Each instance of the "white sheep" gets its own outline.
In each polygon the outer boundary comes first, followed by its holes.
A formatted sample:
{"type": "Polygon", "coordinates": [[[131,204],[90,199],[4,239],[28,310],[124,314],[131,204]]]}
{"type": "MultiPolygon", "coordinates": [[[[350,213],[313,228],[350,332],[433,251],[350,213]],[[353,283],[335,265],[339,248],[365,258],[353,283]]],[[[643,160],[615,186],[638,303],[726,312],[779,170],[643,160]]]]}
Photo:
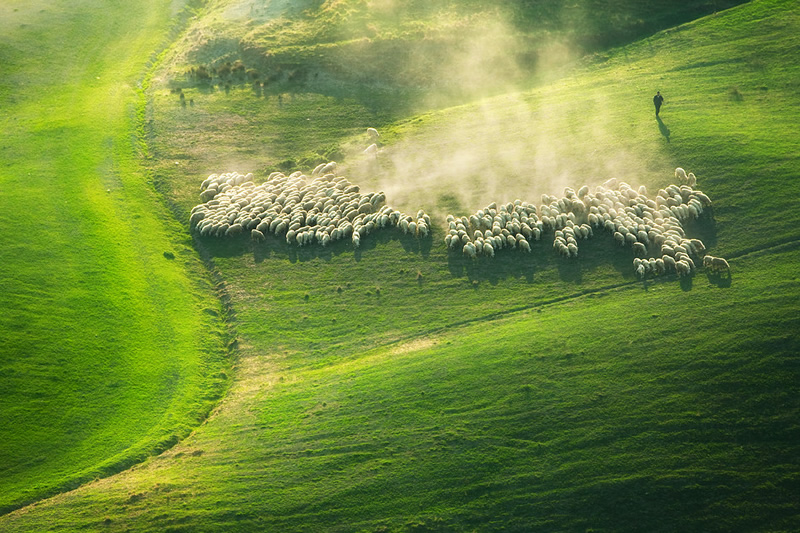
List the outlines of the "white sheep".
{"type": "Polygon", "coordinates": [[[203,202],[207,202],[211,200],[216,196],[218,192],[215,187],[210,187],[201,192],[200,197],[203,202]]]}
{"type": "Polygon", "coordinates": [[[573,258],[578,256],[578,248],[576,244],[572,243],[568,243],[567,247],[568,255],[573,258]]]}
{"type": "Polygon", "coordinates": [[[706,250],[706,248],[702,241],[698,239],[689,239],[689,240],[693,247],[695,251],[695,255],[699,256],[699,255],[704,253],[706,250]]]}
{"type": "Polygon", "coordinates": [[[707,207],[712,205],[712,203],[709,197],[700,191],[694,191],[693,193],[698,200],[702,203],[704,207],[707,207]]]}
{"type": "Polygon", "coordinates": [[[199,222],[205,218],[206,214],[204,211],[196,211],[191,214],[190,219],[190,227],[194,228],[199,222]]]}
{"type": "Polygon", "coordinates": [[[463,246],[463,254],[470,258],[475,258],[477,254],[475,245],[473,243],[469,242],[463,246]]]}
{"type": "Polygon", "coordinates": [[[706,255],[703,259],[703,266],[709,269],[713,272],[730,272],[730,266],[728,262],[724,258],[718,257],[714,257],[710,255],[706,255]]]}
{"type": "Polygon", "coordinates": [[[603,187],[606,189],[610,190],[617,189],[618,187],[618,183],[616,178],[611,178],[609,179],[603,183],[603,187]]]}
{"type": "Polygon", "coordinates": [[[366,131],[368,135],[371,139],[376,139],[380,137],[380,135],[376,128],[369,127],[366,131]]]}
{"type": "Polygon", "coordinates": [[[326,163],[322,163],[318,165],[312,170],[311,176],[314,177],[318,176],[322,170],[326,165],[326,163]]]}
{"type": "Polygon", "coordinates": [[[225,236],[228,237],[235,236],[241,234],[243,230],[243,228],[241,224],[236,223],[234,224],[229,226],[225,231],[225,236]]]}
{"type": "Polygon", "coordinates": [[[676,262],[676,271],[679,277],[690,276],[692,272],[691,268],[688,262],[682,260],[676,262]]]}

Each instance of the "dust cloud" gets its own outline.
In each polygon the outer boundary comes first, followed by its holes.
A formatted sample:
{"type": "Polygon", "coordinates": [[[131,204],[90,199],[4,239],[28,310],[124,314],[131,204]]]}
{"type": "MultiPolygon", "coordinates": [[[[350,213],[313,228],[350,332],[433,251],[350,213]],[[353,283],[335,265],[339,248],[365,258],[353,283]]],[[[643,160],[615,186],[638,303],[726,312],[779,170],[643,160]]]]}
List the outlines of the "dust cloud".
{"type": "MultiPolygon", "coordinates": [[[[482,33],[453,48],[452,53],[440,66],[443,88],[452,89],[453,83],[472,103],[417,117],[401,128],[400,140],[383,148],[377,157],[356,158],[360,163],[350,165],[354,180],[386,192],[393,205],[411,211],[421,206],[433,215],[470,213],[493,201],[504,202],[519,199],[538,204],[542,193],[561,194],[566,186],[598,185],[613,175],[632,184],[641,183],[646,163],[635,155],[635,150],[623,142],[619,120],[604,114],[613,95],[594,89],[586,94],[556,85],[541,84],[532,91],[520,91],[526,84],[534,86],[534,80],[553,80],[564,67],[578,57],[580,51],[562,39],[537,43],[535,59],[529,56],[530,47],[523,36],[500,18],[484,24],[482,33]]],[[[430,97],[437,98],[436,87],[430,97]]]]}
{"type": "Polygon", "coordinates": [[[384,150],[373,163],[368,161],[365,176],[372,176],[375,187],[386,192],[393,202],[408,208],[418,204],[435,213],[437,207],[461,209],[463,213],[482,207],[492,201],[510,201],[517,198],[537,204],[542,193],[560,194],[567,185],[577,189],[584,184],[595,185],[613,176],[626,176],[640,164],[633,155],[622,149],[600,151],[597,147],[597,137],[609,136],[601,119],[576,129],[573,117],[575,111],[562,106],[545,104],[535,109],[520,97],[509,97],[485,102],[457,119],[436,126],[384,150]]]}

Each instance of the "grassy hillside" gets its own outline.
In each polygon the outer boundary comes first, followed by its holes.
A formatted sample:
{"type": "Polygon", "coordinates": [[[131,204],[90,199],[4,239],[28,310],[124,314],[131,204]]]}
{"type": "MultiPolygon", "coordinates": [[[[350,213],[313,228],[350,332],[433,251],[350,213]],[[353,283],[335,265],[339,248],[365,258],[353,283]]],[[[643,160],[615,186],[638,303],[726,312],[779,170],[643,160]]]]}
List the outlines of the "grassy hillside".
{"type": "MultiPolygon", "coordinates": [[[[184,443],[143,466],[4,518],[3,525],[9,531],[43,528],[175,531],[206,530],[377,531],[544,530],[674,531],[789,530],[796,528],[797,415],[797,300],[784,297],[798,292],[797,280],[786,280],[798,255],[796,246],[779,254],[757,254],[737,262],[737,267],[754,275],[728,291],[705,284],[688,292],[667,285],[648,292],[633,284],[595,297],[577,297],[494,320],[438,331],[401,343],[342,357],[322,367],[297,367],[292,356],[263,345],[264,337],[248,333],[234,388],[214,417],[184,443]]],[[[254,311],[240,318],[246,324],[261,314],[254,311]]]]}
{"type": "Polygon", "coordinates": [[[0,5],[0,58],[3,74],[0,84],[2,147],[0,174],[0,217],[3,272],[0,276],[0,474],[0,512],[120,470],[174,444],[204,418],[226,387],[224,329],[219,321],[220,305],[197,256],[154,192],[134,150],[135,110],[143,101],[134,86],[150,54],[167,35],[173,12],[153,1],[111,10],[94,2],[11,2],[0,5]]]}
{"type": "Polygon", "coordinates": [[[680,165],[698,174],[701,188],[717,201],[716,224],[696,228],[721,254],[739,253],[767,242],[778,244],[796,236],[793,217],[785,216],[797,191],[793,172],[799,146],[796,135],[775,136],[774,131],[791,131],[797,68],[794,58],[799,50],[794,40],[777,38],[766,44],[764,35],[783,34],[796,26],[796,14],[776,6],[780,15],[766,16],[767,28],[759,17],[733,22],[744,30],[731,32],[729,17],[712,17],[698,32],[687,24],[618,51],[614,56],[598,55],[584,61],[585,80],[570,78],[530,91],[517,92],[403,119],[389,109],[372,109],[356,97],[339,99],[312,91],[255,96],[249,86],[208,93],[189,88],[183,92],[195,105],[182,109],[175,95],[163,89],[153,96],[155,151],[164,160],[156,175],[184,216],[196,201],[197,181],[209,173],[229,169],[267,173],[273,170],[309,169],[330,157],[344,164],[342,172],[367,187],[386,190],[390,202],[408,210],[423,208],[442,217],[449,211],[464,215],[494,200],[506,201],[518,198],[536,202],[542,192],[555,193],[567,186],[598,183],[612,176],[655,189],[671,180],[671,169],[680,165]],[[369,142],[363,130],[374,125],[382,130],[380,158],[375,163],[358,156],[369,142]],[[659,89],[668,97],[660,122],[653,119],[651,97],[659,89]],[[753,185],[765,193],[752,194],[753,185]]]}
{"type": "Polygon", "coordinates": [[[206,15],[193,25],[185,38],[182,58],[192,67],[208,68],[219,83],[241,78],[262,80],[270,89],[275,86],[309,87],[338,95],[358,93],[365,97],[380,98],[380,106],[409,107],[415,100],[500,92],[510,84],[523,83],[541,72],[581,54],[632,41],[660,30],[741,3],[736,0],[694,0],[677,3],[656,3],[639,0],[567,2],[563,1],[487,2],[442,0],[397,2],[393,0],[338,0],[294,2],[235,1],[213,2],[206,15]],[[239,59],[246,64],[238,76],[227,67],[239,59]]]}
{"type": "Polygon", "coordinates": [[[354,162],[350,173],[366,184],[402,195],[406,203],[436,209],[436,201],[445,190],[456,191],[464,214],[486,204],[489,198],[507,201],[516,197],[537,201],[541,192],[560,192],[565,185],[595,184],[613,176],[654,189],[668,183],[671,168],[682,166],[698,174],[699,186],[715,200],[714,224],[696,228],[721,254],[735,254],[796,239],[798,234],[792,211],[793,198],[800,190],[796,179],[800,137],[791,133],[798,71],[796,57],[800,49],[796,40],[783,38],[798,27],[798,13],[779,2],[759,6],[759,16],[750,16],[747,9],[678,27],[616,52],[613,56],[600,55],[588,59],[582,69],[584,77],[568,78],[533,91],[521,92],[416,117],[384,129],[385,150],[377,165],[354,162]],[[659,89],[667,98],[659,121],[653,117],[652,96],[659,89]]]}
{"type": "Polygon", "coordinates": [[[546,242],[524,257],[511,253],[475,263],[446,253],[438,230],[427,242],[390,235],[367,237],[358,253],[346,244],[317,252],[272,241],[255,246],[246,241],[196,241],[224,277],[235,310],[240,352],[232,391],[209,421],[176,448],[131,470],[0,518],[3,530],[71,529],[142,530],[446,531],[450,530],[771,531],[798,529],[798,334],[798,217],[790,207],[797,194],[798,140],[790,111],[796,99],[798,11],[792,1],[763,0],[682,26],[591,60],[575,75],[542,87],[406,119],[350,99],[309,92],[255,97],[248,87],[210,93],[187,89],[185,109],[165,82],[152,92],[151,129],[156,181],[180,215],[189,212],[204,174],[232,170],[260,172],[321,156],[331,147],[344,155],[367,140],[359,135],[367,125],[381,125],[383,152],[371,168],[354,156],[344,159],[346,173],[389,193],[389,203],[465,212],[494,200],[536,199],[541,192],[616,176],[652,187],[665,186],[677,164],[695,172],[714,201],[714,218],[704,218],[689,229],[732,263],[732,278],[706,277],[635,282],[629,256],[598,235],[572,263],[556,257],[546,242]],[[668,98],[659,123],[654,120],[650,99],[657,88],[668,98]]]}

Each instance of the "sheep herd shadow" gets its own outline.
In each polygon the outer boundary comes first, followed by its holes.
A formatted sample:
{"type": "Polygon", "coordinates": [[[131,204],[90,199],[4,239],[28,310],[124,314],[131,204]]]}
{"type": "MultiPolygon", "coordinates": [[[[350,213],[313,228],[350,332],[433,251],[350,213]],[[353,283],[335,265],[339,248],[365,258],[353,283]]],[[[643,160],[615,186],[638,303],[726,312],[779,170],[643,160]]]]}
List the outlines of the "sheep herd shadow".
{"type": "Polygon", "coordinates": [[[731,287],[732,283],[732,276],[730,272],[724,273],[715,273],[706,271],[706,276],[710,284],[714,285],[719,288],[727,288],[731,287]]]}
{"type": "Polygon", "coordinates": [[[493,258],[481,257],[473,259],[466,257],[459,251],[448,252],[448,268],[453,277],[464,277],[473,281],[484,281],[494,285],[506,279],[524,278],[527,283],[535,283],[542,272],[557,271],[559,279],[564,282],[578,284],[584,282],[584,276],[602,266],[609,264],[624,277],[631,277],[631,254],[608,253],[607,247],[614,244],[610,236],[603,235],[599,238],[581,243],[581,252],[577,258],[565,259],[554,253],[548,241],[539,241],[532,244],[530,253],[517,250],[499,250],[493,258]]]}
{"type": "Polygon", "coordinates": [[[325,247],[314,245],[301,247],[289,244],[284,239],[270,238],[260,242],[253,241],[244,236],[232,239],[223,239],[200,237],[195,237],[207,253],[216,258],[229,258],[251,254],[256,264],[272,259],[284,259],[292,263],[302,263],[315,260],[330,262],[335,257],[345,254],[352,254],[356,262],[360,262],[365,254],[375,249],[380,245],[385,245],[391,242],[398,242],[406,252],[415,253],[424,258],[429,257],[433,244],[432,236],[417,238],[397,230],[376,232],[361,240],[361,245],[355,249],[350,241],[336,241],[325,247]]]}
{"type": "MultiPolygon", "coordinates": [[[[530,253],[519,250],[498,250],[494,257],[469,258],[459,250],[445,250],[448,272],[454,277],[496,285],[507,279],[523,279],[530,284],[535,283],[543,272],[557,271],[559,281],[578,285],[590,280],[598,269],[612,268],[620,277],[621,283],[639,281],[632,268],[633,252],[629,247],[620,248],[609,233],[598,231],[595,237],[581,242],[579,255],[575,258],[564,258],[555,253],[547,239],[532,243],[530,253]]],[[[260,242],[255,242],[244,236],[232,239],[219,239],[194,236],[199,248],[213,258],[229,258],[251,254],[256,265],[274,259],[285,260],[293,264],[318,260],[329,262],[343,254],[352,254],[355,262],[360,262],[368,254],[383,246],[398,242],[405,252],[416,254],[425,259],[440,254],[434,248],[434,240],[441,237],[436,230],[426,237],[419,238],[403,233],[398,229],[374,232],[362,240],[360,246],[355,249],[349,240],[336,241],[325,247],[315,245],[302,247],[287,243],[284,239],[270,238],[260,242]]],[[[717,240],[713,215],[689,222],[686,227],[687,235],[696,236],[713,247],[717,240]]],[[[692,291],[694,276],[679,277],[672,273],[656,277],[649,276],[641,281],[644,291],[660,283],[678,281],[682,291],[692,291]]],[[[705,273],[709,283],[721,288],[730,287],[732,282],[730,274],[705,273]]]]}

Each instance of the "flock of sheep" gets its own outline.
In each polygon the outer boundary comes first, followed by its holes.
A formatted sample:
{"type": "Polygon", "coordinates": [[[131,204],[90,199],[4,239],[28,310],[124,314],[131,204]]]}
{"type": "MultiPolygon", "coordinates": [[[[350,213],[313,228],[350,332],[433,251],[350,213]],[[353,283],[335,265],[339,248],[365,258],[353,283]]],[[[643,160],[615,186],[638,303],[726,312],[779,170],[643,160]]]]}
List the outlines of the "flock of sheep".
{"type": "Polygon", "coordinates": [[[251,174],[243,175],[236,172],[210,176],[202,183],[200,196],[205,203],[195,206],[190,213],[190,226],[202,236],[231,237],[248,231],[253,241],[263,241],[268,234],[283,238],[290,244],[301,246],[315,244],[324,246],[341,239],[350,239],[355,247],[359,246],[362,237],[382,228],[396,226],[406,233],[424,238],[430,231],[430,217],[421,210],[414,217],[393,209],[385,204],[385,194],[381,192],[364,194],[345,178],[332,173],[336,166],[335,162],[317,166],[309,177],[298,171],[288,176],[278,172],[271,174],[265,183],[254,185],[251,174]]]}
{"type": "MultiPolygon", "coordinates": [[[[593,237],[596,231],[608,231],[619,246],[632,248],[634,271],[640,278],[674,272],[680,277],[694,274],[700,260],[710,272],[727,272],[730,267],[725,259],[705,255],[706,248],[700,240],[686,237],[683,223],[700,216],[712,203],[706,194],[696,188],[696,176],[677,167],[675,176],[679,183],[660,189],[655,197],[648,197],[645,185],[635,189],[614,177],[590,192],[588,185],[576,190],[567,187],[562,197],[543,194],[539,207],[519,200],[505,204],[492,203],[468,217],[447,216],[446,246],[471,258],[493,257],[498,250],[508,248],[531,252],[532,243],[551,231],[554,235],[553,249],[566,258],[578,257],[579,241],[593,237]]],[[[431,229],[430,217],[421,210],[413,217],[385,205],[385,193],[363,193],[343,176],[335,176],[336,162],[318,165],[308,177],[298,171],[288,176],[277,172],[270,175],[266,182],[255,186],[251,174],[212,174],[202,183],[200,196],[204,203],[193,207],[190,216],[190,226],[201,235],[223,237],[249,232],[253,240],[262,241],[270,234],[283,238],[290,244],[327,246],[335,240],[350,239],[357,248],[362,237],[382,228],[399,227],[403,232],[425,238],[431,229]]]]}
{"type": "Polygon", "coordinates": [[[553,249],[563,257],[573,258],[578,256],[578,241],[593,237],[596,229],[610,232],[618,245],[631,247],[634,255],[633,268],[639,277],[675,272],[679,276],[693,275],[697,266],[696,260],[702,259],[704,266],[715,272],[730,271],[726,259],[704,255],[705,245],[699,240],[686,237],[683,223],[700,216],[712,202],[702,191],[693,189],[697,182],[695,175],[677,167],[674,175],[680,184],[660,189],[654,199],[648,197],[645,185],[635,189],[613,177],[591,192],[587,185],[577,190],[567,187],[562,198],[545,194],[538,209],[529,203],[518,200],[507,204],[491,204],[468,217],[447,216],[448,230],[444,243],[452,250],[461,250],[466,257],[474,258],[480,255],[492,257],[498,249],[511,247],[531,253],[531,242],[539,240],[545,232],[554,231],[553,249]]]}
{"type": "MultiPolygon", "coordinates": [[[[537,216],[535,206],[517,200],[513,203],[497,205],[493,203],[469,217],[464,216],[459,218],[449,215],[446,220],[449,226],[449,232],[445,237],[445,244],[452,250],[462,250],[465,255],[472,258],[482,255],[493,257],[496,250],[504,248],[518,248],[527,252],[531,252],[530,241],[539,240],[546,229],[543,223],[537,216]]],[[[577,232],[582,235],[579,227],[577,232]]],[[[577,255],[577,247],[574,254],[577,255]]]]}

